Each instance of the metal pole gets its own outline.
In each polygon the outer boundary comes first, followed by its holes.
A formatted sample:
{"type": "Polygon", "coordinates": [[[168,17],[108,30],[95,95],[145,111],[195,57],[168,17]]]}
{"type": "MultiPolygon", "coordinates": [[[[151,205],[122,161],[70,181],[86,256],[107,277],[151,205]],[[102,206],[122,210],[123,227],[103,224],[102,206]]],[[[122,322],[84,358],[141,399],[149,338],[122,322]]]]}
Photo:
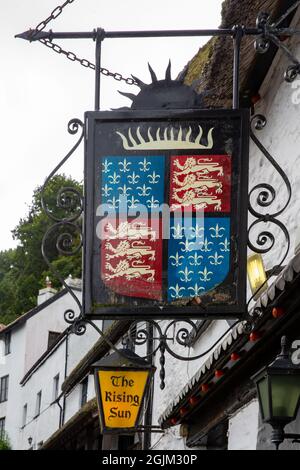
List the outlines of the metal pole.
{"type": "Polygon", "coordinates": [[[240,81],[240,54],[241,44],[242,38],[244,34],[244,28],[238,25],[233,28],[234,51],[233,66],[233,101],[232,105],[233,109],[239,109],[239,103],[240,81]]]}
{"type": "MultiPolygon", "coordinates": [[[[159,30],[137,31],[104,31],[99,28],[103,35],[103,39],[108,38],[116,39],[123,38],[136,38],[159,37],[185,37],[208,36],[232,36],[235,32],[231,29],[219,29],[197,30],[159,30]]],[[[16,37],[31,41],[36,41],[42,39],[47,39],[51,40],[56,39],[91,39],[95,40],[96,35],[95,30],[90,32],[54,32],[51,30],[47,32],[43,31],[37,33],[33,30],[29,30],[15,36],[16,37]]],[[[249,35],[256,36],[263,33],[262,29],[257,28],[244,28],[244,34],[249,35]]]]}
{"type": "Polygon", "coordinates": [[[100,87],[101,67],[101,45],[105,35],[104,29],[98,28],[96,34],[96,38],[95,59],[95,111],[99,111],[100,109],[100,87]]]}
{"type": "MultiPolygon", "coordinates": [[[[151,448],[151,434],[153,407],[154,383],[154,377],[148,390],[147,407],[145,411],[145,417],[144,421],[146,430],[144,438],[144,446],[143,450],[147,450],[151,448]]],[[[151,357],[152,365],[154,365],[153,354],[154,347],[153,343],[153,324],[148,324],[147,327],[148,336],[147,351],[147,356],[151,357]]]]}

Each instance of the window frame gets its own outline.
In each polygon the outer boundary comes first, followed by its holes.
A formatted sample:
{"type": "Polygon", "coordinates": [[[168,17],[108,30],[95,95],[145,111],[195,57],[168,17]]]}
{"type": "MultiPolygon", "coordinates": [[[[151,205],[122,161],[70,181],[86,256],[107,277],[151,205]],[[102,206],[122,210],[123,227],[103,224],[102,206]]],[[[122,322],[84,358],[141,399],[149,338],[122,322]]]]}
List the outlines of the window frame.
{"type": "Polygon", "coordinates": [[[8,397],[9,381],[9,376],[8,374],[6,375],[1,377],[0,380],[0,403],[4,403],[4,402],[8,401],[8,397]],[[5,385],[4,386],[1,384],[5,383],[5,385]]]}
{"type": "Polygon", "coordinates": [[[36,418],[40,415],[41,411],[42,395],[42,390],[41,390],[37,393],[36,398],[35,414],[34,418],[36,418]]]}
{"type": "Polygon", "coordinates": [[[52,403],[54,403],[57,399],[59,395],[59,381],[60,375],[59,373],[55,375],[53,379],[53,384],[52,399],[52,403]]]}
{"type": "Polygon", "coordinates": [[[52,345],[56,343],[58,339],[61,335],[61,332],[51,331],[49,329],[48,334],[48,339],[47,346],[47,350],[51,349],[52,345]]]}
{"type": "Polygon", "coordinates": [[[23,406],[22,419],[22,424],[21,429],[22,429],[26,426],[27,422],[28,405],[26,402],[23,406]]]}
{"type": "Polygon", "coordinates": [[[10,354],[11,352],[11,331],[9,331],[5,333],[4,338],[4,354],[5,356],[10,354]]]}
{"type": "Polygon", "coordinates": [[[6,417],[4,416],[3,415],[0,419],[0,439],[1,439],[5,438],[5,427],[6,417]]]}
{"type": "Polygon", "coordinates": [[[87,376],[81,381],[80,386],[81,384],[80,399],[80,408],[81,408],[87,403],[88,391],[88,376],[87,376]]]}

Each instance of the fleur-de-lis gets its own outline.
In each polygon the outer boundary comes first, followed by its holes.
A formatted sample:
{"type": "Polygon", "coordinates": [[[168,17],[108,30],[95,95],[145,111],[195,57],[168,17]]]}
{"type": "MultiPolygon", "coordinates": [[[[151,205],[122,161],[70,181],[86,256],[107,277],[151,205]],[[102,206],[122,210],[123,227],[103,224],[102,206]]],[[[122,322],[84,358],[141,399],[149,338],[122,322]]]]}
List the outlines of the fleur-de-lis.
{"type": "Polygon", "coordinates": [[[219,256],[217,252],[215,252],[215,254],[211,256],[210,256],[207,258],[211,260],[210,263],[212,265],[218,266],[218,265],[222,264],[224,257],[225,256],[220,255],[219,256]]]}
{"type": "Polygon", "coordinates": [[[120,168],[120,172],[121,172],[125,173],[130,171],[130,168],[129,168],[131,164],[131,162],[128,162],[126,158],[124,158],[123,162],[119,162],[119,166],[122,168],[120,168]]]}
{"type": "Polygon", "coordinates": [[[183,242],[180,242],[179,245],[183,245],[183,248],[180,250],[183,252],[189,252],[193,250],[193,245],[195,245],[195,243],[194,242],[190,242],[188,239],[183,242]]]}
{"type": "Polygon", "coordinates": [[[183,291],[185,291],[185,288],[181,287],[181,289],[177,283],[175,287],[173,287],[173,286],[169,288],[170,289],[168,290],[173,292],[173,294],[171,294],[171,298],[176,299],[182,298],[184,296],[180,293],[183,291]]]}
{"type": "Polygon", "coordinates": [[[182,264],[181,260],[184,259],[184,256],[180,256],[178,252],[177,251],[175,256],[173,255],[168,258],[173,260],[175,260],[171,262],[171,265],[174,266],[178,267],[182,265],[182,264]]]}
{"type": "Polygon", "coordinates": [[[150,208],[157,208],[159,205],[159,201],[154,198],[154,196],[152,196],[151,199],[150,199],[146,201],[147,203],[147,207],[150,208]]]}
{"type": "Polygon", "coordinates": [[[111,208],[115,209],[118,208],[118,205],[120,201],[114,196],[113,195],[112,199],[108,200],[107,203],[109,203],[111,208]]]}
{"type": "Polygon", "coordinates": [[[193,275],[194,271],[188,269],[188,267],[186,267],[183,271],[179,271],[180,279],[183,282],[190,282],[191,280],[191,276],[193,275]]]}
{"type": "Polygon", "coordinates": [[[191,296],[196,297],[200,295],[201,295],[201,291],[204,291],[205,289],[204,287],[200,286],[199,287],[197,283],[193,286],[195,287],[190,287],[187,289],[191,291],[191,296]]]}
{"type": "Polygon", "coordinates": [[[192,255],[188,257],[189,263],[192,266],[197,266],[201,265],[202,259],[203,261],[203,257],[202,255],[198,255],[197,252],[192,255]]]}
{"type": "Polygon", "coordinates": [[[139,181],[140,177],[141,176],[137,175],[136,174],[133,170],[133,173],[127,177],[130,184],[135,184],[139,181]]]}
{"type": "Polygon", "coordinates": [[[138,203],[139,203],[139,200],[134,198],[134,196],[132,196],[131,199],[128,200],[128,207],[131,208],[136,208],[138,203]]]}
{"type": "Polygon", "coordinates": [[[230,242],[226,237],[224,241],[225,242],[220,242],[219,245],[221,247],[220,250],[222,252],[229,252],[230,250],[230,242]]]}
{"type": "Polygon", "coordinates": [[[200,250],[205,252],[209,252],[213,249],[210,249],[210,245],[213,245],[213,242],[209,242],[207,238],[205,238],[204,243],[203,241],[200,245],[200,250]]]}
{"type": "Polygon", "coordinates": [[[146,172],[149,171],[151,164],[151,162],[148,162],[146,158],[144,158],[143,162],[139,162],[140,167],[140,171],[142,172],[146,172]]]}
{"type": "Polygon", "coordinates": [[[203,282],[209,282],[211,279],[211,275],[214,273],[210,271],[209,272],[206,266],[203,271],[199,271],[198,273],[200,274],[200,280],[203,282]]]}
{"type": "Polygon", "coordinates": [[[114,171],[113,175],[108,176],[108,181],[109,179],[110,184],[118,184],[120,182],[121,176],[119,175],[115,172],[114,171]]]}
{"type": "Polygon", "coordinates": [[[157,184],[160,178],[160,175],[156,174],[156,173],[154,170],[152,174],[147,176],[149,180],[149,183],[152,184],[157,184]]]}
{"type": "Polygon", "coordinates": [[[149,196],[151,192],[151,187],[147,187],[145,184],[141,187],[137,187],[137,190],[141,190],[138,193],[139,196],[149,196]]]}
{"type": "Polygon", "coordinates": [[[102,194],[104,197],[108,197],[110,194],[112,190],[112,188],[110,188],[106,183],[104,187],[102,187],[102,194]]]}
{"type": "Polygon", "coordinates": [[[132,188],[126,186],[128,185],[124,184],[123,187],[118,187],[118,189],[120,193],[120,195],[125,196],[129,196],[129,192],[132,188]]]}
{"type": "Polygon", "coordinates": [[[224,235],[225,234],[221,232],[225,232],[225,228],[224,227],[220,227],[218,223],[215,227],[211,227],[209,230],[213,232],[214,234],[215,235],[211,234],[211,238],[222,238],[224,235]]]}
{"type": "Polygon", "coordinates": [[[200,227],[197,223],[196,226],[190,228],[191,236],[198,238],[202,237],[204,232],[204,227],[200,225],[200,227]]]}
{"type": "Polygon", "coordinates": [[[171,228],[171,229],[173,232],[173,238],[176,239],[182,239],[184,235],[184,227],[178,223],[177,225],[171,228]]]}
{"type": "Polygon", "coordinates": [[[102,164],[102,171],[103,173],[107,173],[111,171],[110,170],[109,168],[112,164],[112,162],[108,162],[108,161],[106,158],[105,160],[102,164]]]}

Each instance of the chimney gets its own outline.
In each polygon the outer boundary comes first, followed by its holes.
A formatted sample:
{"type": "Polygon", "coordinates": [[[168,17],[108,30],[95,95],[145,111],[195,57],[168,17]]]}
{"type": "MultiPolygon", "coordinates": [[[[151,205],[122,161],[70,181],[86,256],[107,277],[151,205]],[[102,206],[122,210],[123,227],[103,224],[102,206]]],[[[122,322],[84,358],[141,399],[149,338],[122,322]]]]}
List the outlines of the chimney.
{"type": "Polygon", "coordinates": [[[70,274],[66,280],[65,278],[65,282],[68,286],[72,288],[76,288],[81,290],[82,288],[82,280],[78,278],[73,278],[71,274],[70,274]]]}
{"type": "Polygon", "coordinates": [[[39,290],[39,292],[37,300],[37,304],[38,306],[40,305],[51,298],[52,297],[57,293],[57,290],[52,288],[52,284],[48,276],[47,276],[45,281],[46,287],[44,288],[39,290]]]}

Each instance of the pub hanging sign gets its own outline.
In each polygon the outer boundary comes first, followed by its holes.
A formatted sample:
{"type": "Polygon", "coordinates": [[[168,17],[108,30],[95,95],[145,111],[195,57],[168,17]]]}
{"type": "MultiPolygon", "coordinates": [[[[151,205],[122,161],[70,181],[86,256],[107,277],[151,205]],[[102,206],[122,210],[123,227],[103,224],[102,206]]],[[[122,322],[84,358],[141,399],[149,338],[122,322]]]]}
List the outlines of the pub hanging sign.
{"type": "Polygon", "coordinates": [[[245,312],[246,280],[247,214],[249,135],[249,115],[247,110],[174,110],[146,111],[121,110],[108,112],[86,112],[85,199],[84,293],[84,313],[88,317],[117,319],[168,318],[241,318],[245,312]]]}

